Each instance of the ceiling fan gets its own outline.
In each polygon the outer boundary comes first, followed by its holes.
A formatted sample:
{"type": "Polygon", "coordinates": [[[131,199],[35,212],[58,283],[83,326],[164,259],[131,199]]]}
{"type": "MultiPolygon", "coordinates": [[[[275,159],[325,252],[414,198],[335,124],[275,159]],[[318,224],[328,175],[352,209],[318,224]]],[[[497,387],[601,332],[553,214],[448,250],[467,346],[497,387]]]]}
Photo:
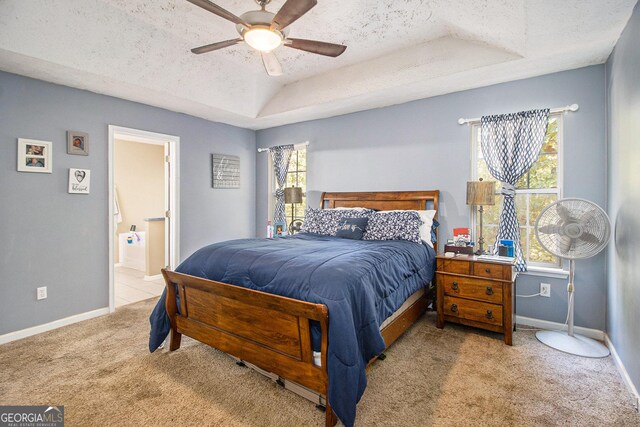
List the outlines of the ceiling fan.
{"type": "Polygon", "coordinates": [[[293,38],[287,38],[288,32],[287,27],[306,13],[317,4],[317,0],[287,0],[277,14],[266,11],[265,7],[272,0],[255,0],[261,8],[260,10],[250,11],[238,16],[233,14],[208,0],[186,0],[191,3],[236,24],[236,28],[241,37],[235,39],[218,42],[191,49],[192,53],[199,54],[206,53],[245,42],[251,47],[260,52],[267,73],[271,76],[277,76],[282,75],[282,67],[273,51],[281,45],[292,48],[326,56],[336,57],[342,54],[347,46],[319,41],[293,38]]]}

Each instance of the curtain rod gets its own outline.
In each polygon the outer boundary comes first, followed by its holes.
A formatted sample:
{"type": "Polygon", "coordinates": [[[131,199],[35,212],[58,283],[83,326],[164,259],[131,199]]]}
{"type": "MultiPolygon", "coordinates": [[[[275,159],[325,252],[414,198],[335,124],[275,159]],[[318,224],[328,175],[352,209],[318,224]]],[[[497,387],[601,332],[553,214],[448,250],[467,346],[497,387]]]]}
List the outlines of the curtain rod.
{"type": "MultiPolygon", "coordinates": [[[[309,145],[309,141],[307,141],[302,143],[296,144],[294,144],[294,148],[297,149],[298,149],[304,146],[308,146],[309,145]]],[[[260,152],[264,152],[268,151],[270,147],[268,148],[258,148],[257,151],[260,152]]]]}
{"type": "MultiPolygon", "coordinates": [[[[563,113],[570,112],[568,111],[574,112],[578,111],[580,105],[576,104],[572,104],[564,107],[552,109],[551,108],[550,113],[563,113]]],[[[469,119],[460,118],[458,119],[458,123],[459,125],[468,124],[479,123],[481,120],[481,118],[477,118],[469,119]]]]}

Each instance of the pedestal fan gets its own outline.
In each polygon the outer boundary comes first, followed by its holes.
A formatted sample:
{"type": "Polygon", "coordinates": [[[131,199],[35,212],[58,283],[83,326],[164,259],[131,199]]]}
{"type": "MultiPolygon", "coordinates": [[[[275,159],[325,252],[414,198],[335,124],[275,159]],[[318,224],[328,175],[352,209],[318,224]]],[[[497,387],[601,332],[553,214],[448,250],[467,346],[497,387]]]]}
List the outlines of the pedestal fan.
{"type": "Polygon", "coordinates": [[[575,260],[589,258],[600,252],[607,244],[610,238],[611,228],[608,216],[598,205],[586,200],[574,198],[567,198],[555,202],[543,209],[536,221],[535,230],[537,239],[545,250],[556,256],[570,260],[570,268],[568,288],[568,302],[567,331],[538,331],[536,335],[537,339],[548,346],[564,352],[585,357],[597,358],[606,357],[609,353],[607,347],[595,340],[574,333],[574,284],[575,260]]]}

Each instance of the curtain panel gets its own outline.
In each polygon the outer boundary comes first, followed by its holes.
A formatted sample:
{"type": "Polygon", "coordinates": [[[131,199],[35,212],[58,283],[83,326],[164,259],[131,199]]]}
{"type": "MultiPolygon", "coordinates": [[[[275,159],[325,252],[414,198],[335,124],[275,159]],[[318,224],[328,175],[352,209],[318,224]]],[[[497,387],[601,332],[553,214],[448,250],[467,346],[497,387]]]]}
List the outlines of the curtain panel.
{"type": "Polygon", "coordinates": [[[518,181],[532,166],[537,161],[547,130],[549,114],[549,108],[501,115],[485,116],[481,117],[481,144],[482,152],[490,173],[496,179],[501,182],[501,193],[504,197],[499,226],[494,252],[497,251],[497,245],[500,239],[509,239],[514,241],[514,255],[516,259],[516,270],[522,272],[528,270],[522,251],[518,222],[515,203],[516,185],[518,181]]]}
{"type": "Polygon", "coordinates": [[[285,224],[286,221],[284,197],[284,191],[286,184],[286,178],[292,153],[295,150],[294,145],[282,145],[268,148],[272,159],[274,175],[276,180],[277,188],[275,194],[276,200],[273,218],[274,223],[280,223],[285,224]]]}

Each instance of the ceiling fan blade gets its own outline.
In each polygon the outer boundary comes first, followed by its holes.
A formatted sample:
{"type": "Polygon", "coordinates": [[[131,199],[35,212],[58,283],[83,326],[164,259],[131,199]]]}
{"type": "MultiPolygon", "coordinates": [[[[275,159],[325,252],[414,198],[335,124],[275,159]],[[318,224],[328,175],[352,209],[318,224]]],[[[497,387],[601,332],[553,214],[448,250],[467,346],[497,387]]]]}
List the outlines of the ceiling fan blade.
{"type": "Polygon", "coordinates": [[[195,54],[200,54],[209,52],[217,50],[238,44],[243,42],[243,38],[238,38],[236,39],[218,42],[206,45],[191,49],[191,52],[195,54]]]}
{"type": "Polygon", "coordinates": [[[273,52],[261,52],[262,61],[265,67],[266,72],[271,76],[279,76],[283,74],[282,67],[280,63],[277,58],[273,52]]]}
{"type": "Polygon", "coordinates": [[[281,31],[306,13],[317,4],[317,0],[287,0],[287,1],[278,12],[273,19],[272,28],[276,28],[281,31]]]}
{"type": "Polygon", "coordinates": [[[247,28],[250,28],[249,24],[248,24],[237,16],[217,5],[208,0],[186,0],[191,3],[204,9],[219,16],[236,24],[242,25],[247,28]]]}
{"type": "Polygon", "coordinates": [[[287,38],[284,45],[288,47],[305,51],[326,56],[335,57],[339,56],[346,50],[347,46],[336,44],[318,41],[301,39],[287,38]]]}

